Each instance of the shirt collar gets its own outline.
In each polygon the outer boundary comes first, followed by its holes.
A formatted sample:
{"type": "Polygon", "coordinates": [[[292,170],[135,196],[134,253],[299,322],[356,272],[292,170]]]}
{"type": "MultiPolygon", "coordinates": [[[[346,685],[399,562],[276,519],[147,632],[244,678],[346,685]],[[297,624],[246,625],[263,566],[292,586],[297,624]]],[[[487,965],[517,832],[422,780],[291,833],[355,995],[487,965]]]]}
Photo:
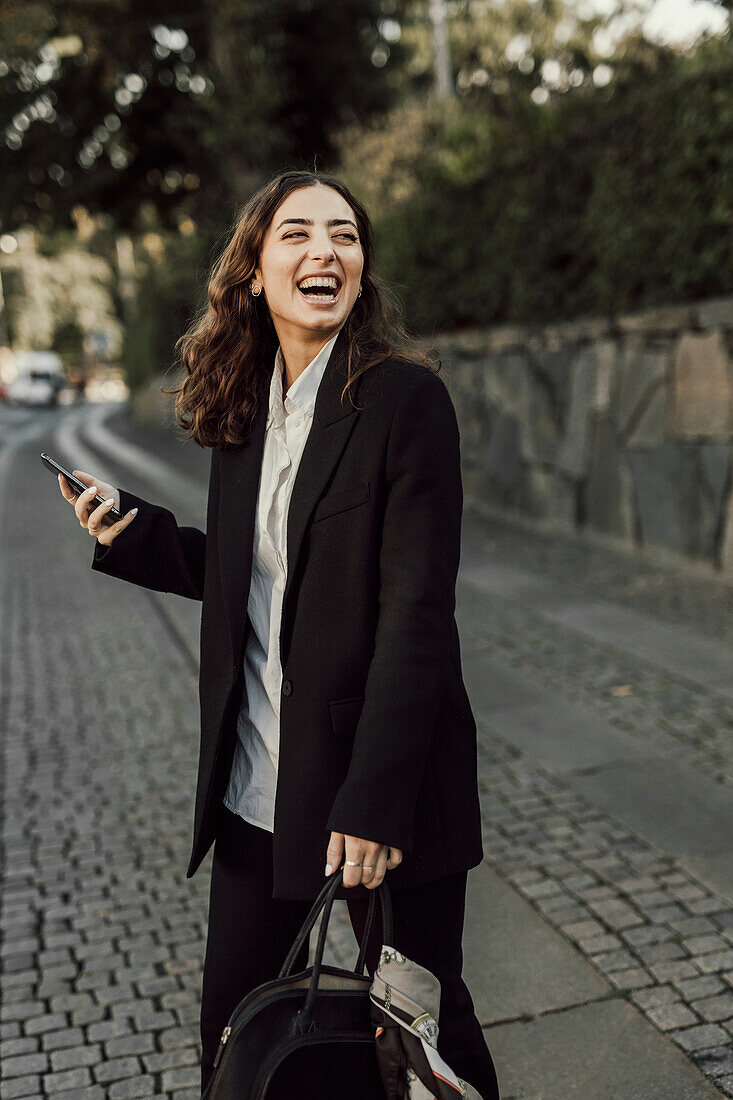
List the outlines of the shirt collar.
{"type": "Polygon", "coordinates": [[[282,426],[285,416],[296,409],[309,417],[313,416],[316,396],[332,350],[339,333],[337,332],[323,347],[290,387],[283,399],[283,379],[284,361],[280,345],[276,353],[269,394],[269,411],[266,428],[268,429],[274,423],[277,428],[282,426]]]}

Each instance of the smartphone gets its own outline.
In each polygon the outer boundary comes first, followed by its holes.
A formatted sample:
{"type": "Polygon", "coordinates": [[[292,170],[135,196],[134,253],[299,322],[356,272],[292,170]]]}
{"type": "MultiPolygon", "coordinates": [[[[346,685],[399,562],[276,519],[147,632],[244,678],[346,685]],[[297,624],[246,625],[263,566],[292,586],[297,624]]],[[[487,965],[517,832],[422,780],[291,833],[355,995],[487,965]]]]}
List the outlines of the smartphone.
{"type": "MultiPolygon", "coordinates": [[[[46,467],[56,475],[60,473],[64,475],[72,489],[79,494],[85,491],[88,487],[70,472],[45,453],[41,453],[41,460],[46,467]]],[[[102,516],[102,522],[106,525],[110,526],[119,520],[123,518],[123,514],[116,509],[113,504],[102,516]]],[[[104,498],[98,492],[90,503],[93,509],[104,502],[104,498]]]]}

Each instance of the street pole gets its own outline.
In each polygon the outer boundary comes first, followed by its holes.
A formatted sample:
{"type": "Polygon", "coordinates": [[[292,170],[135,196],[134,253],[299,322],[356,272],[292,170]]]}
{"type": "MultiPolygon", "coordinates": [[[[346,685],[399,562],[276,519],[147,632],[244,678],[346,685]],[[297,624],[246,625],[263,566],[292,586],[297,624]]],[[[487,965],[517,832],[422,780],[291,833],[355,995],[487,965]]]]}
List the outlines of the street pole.
{"type": "Polygon", "coordinates": [[[132,239],[129,234],[121,233],[116,237],[116,250],[118,274],[118,287],[123,309],[123,320],[126,325],[131,325],[137,316],[136,275],[134,248],[132,239]]]}
{"type": "Polygon", "coordinates": [[[439,97],[445,99],[455,97],[447,24],[447,8],[445,0],[429,0],[429,11],[433,34],[434,57],[436,90],[439,97]]]}
{"type": "Polygon", "coordinates": [[[3,284],[2,269],[0,265],[0,347],[9,347],[10,343],[9,330],[3,284]]]}

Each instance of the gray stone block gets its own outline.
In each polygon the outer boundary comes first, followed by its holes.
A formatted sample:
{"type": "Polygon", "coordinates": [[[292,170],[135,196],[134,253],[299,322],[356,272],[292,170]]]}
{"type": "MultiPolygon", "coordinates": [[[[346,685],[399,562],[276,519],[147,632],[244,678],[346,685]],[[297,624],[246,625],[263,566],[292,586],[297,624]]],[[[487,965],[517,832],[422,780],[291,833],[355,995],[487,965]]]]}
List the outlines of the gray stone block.
{"type": "Polygon", "coordinates": [[[616,323],[621,332],[628,333],[646,334],[653,337],[667,333],[674,333],[691,327],[694,323],[696,314],[694,308],[691,304],[674,304],[651,307],[632,314],[626,314],[618,318],[616,323]]]}
{"type": "Polygon", "coordinates": [[[727,1040],[726,1032],[719,1025],[705,1024],[673,1032],[673,1037],[686,1051],[696,1051],[716,1047],[727,1040]]]}
{"type": "Polygon", "coordinates": [[[529,357],[530,368],[534,376],[542,380],[538,382],[548,389],[557,420],[561,428],[564,428],[570,383],[571,368],[576,356],[575,348],[550,349],[543,347],[531,350],[529,357]]]}
{"type": "Polygon", "coordinates": [[[569,527],[575,526],[577,511],[577,486],[569,477],[561,472],[538,465],[528,466],[516,497],[516,502],[521,510],[536,518],[550,518],[569,527]]]}
{"type": "Polygon", "coordinates": [[[137,1100],[137,1098],[145,1098],[157,1095],[156,1082],[155,1076],[143,1075],[114,1083],[108,1088],[107,1093],[108,1100],[137,1100]]]}
{"type": "Polygon", "coordinates": [[[711,1076],[716,1077],[729,1073],[733,1073],[733,1048],[729,1046],[723,1046],[701,1051],[694,1059],[702,1071],[711,1076]]]}
{"type": "Polygon", "coordinates": [[[728,1020],[733,1018],[733,993],[728,993],[703,999],[693,1002],[692,1008],[707,1022],[715,1022],[728,1020]]]}
{"type": "Polygon", "coordinates": [[[733,329],[733,297],[710,298],[694,304],[694,308],[697,315],[698,325],[703,328],[712,328],[733,329]]]}
{"type": "Polygon", "coordinates": [[[705,334],[686,332],[679,338],[675,351],[668,425],[668,435],[677,439],[722,440],[729,439],[733,428],[733,366],[730,361],[722,331],[718,329],[705,334]]]}
{"type": "Polygon", "coordinates": [[[50,1095],[72,1090],[78,1095],[76,1091],[92,1083],[90,1071],[86,1066],[44,1075],[43,1082],[45,1092],[50,1095]]]}
{"type": "Polygon", "coordinates": [[[95,1080],[103,1084],[107,1084],[117,1080],[138,1076],[141,1068],[140,1062],[137,1057],[128,1056],[110,1059],[101,1062],[94,1068],[95,1080]]]}
{"type": "Polygon", "coordinates": [[[97,1045],[85,1045],[60,1049],[51,1053],[51,1068],[55,1071],[70,1069],[82,1066],[94,1066],[101,1058],[101,1050],[97,1045]]]}
{"type": "Polygon", "coordinates": [[[36,1075],[32,1075],[2,1081],[2,1100],[16,1100],[16,1098],[27,1097],[40,1096],[41,1092],[40,1078],[36,1075]]]}
{"type": "Polygon", "coordinates": [[[667,383],[671,370],[673,346],[671,342],[660,345],[647,345],[637,337],[629,338],[622,341],[612,395],[613,415],[619,436],[625,443],[641,445],[659,445],[664,441],[666,421],[667,383]]]}
{"type": "Polygon", "coordinates": [[[712,1100],[720,1094],[670,1042],[629,1003],[615,998],[556,1013],[547,1014],[529,1022],[519,1021],[487,1029],[486,1038],[495,1062],[502,1095],[517,1100],[552,1100],[573,1096],[598,1100],[618,1100],[622,1097],[649,1100],[712,1100]]]}
{"type": "Polygon", "coordinates": [[[591,457],[593,418],[596,403],[598,363],[594,348],[582,348],[570,369],[569,394],[562,441],[558,450],[556,462],[559,469],[575,480],[580,480],[587,475],[591,457]]]}
{"type": "Polygon", "coordinates": [[[3,1059],[2,1069],[3,1077],[11,1078],[24,1076],[37,1073],[43,1073],[48,1067],[49,1061],[47,1053],[37,1052],[3,1059]]]}
{"type": "Polygon", "coordinates": [[[624,452],[618,441],[614,424],[609,413],[600,413],[593,416],[588,475],[583,488],[583,510],[585,522],[592,529],[632,541],[635,529],[633,494],[633,482],[624,452]]]}
{"type": "Polygon", "coordinates": [[[644,543],[661,546],[691,556],[713,559],[716,552],[716,539],[720,524],[731,453],[730,445],[726,443],[710,444],[705,447],[669,441],[656,448],[629,448],[626,452],[633,476],[641,538],[644,543]]]}
{"type": "Polygon", "coordinates": [[[699,1022],[698,1018],[693,1011],[679,1001],[648,1010],[647,1014],[654,1024],[663,1031],[693,1025],[699,1022]]]}
{"type": "Polygon", "coordinates": [[[473,996],[478,1016],[482,1023],[528,1014],[532,1015],[605,995],[608,985],[564,938],[547,926],[540,916],[493,872],[485,864],[470,872],[464,950],[470,965],[466,971],[466,979],[473,996]]]}
{"type": "Polygon", "coordinates": [[[496,416],[485,448],[481,466],[481,473],[485,482],[496,489],[498,493],[507,497],[515,492],[520,483],[523,474],[524,466],[521,455],[521,434],[518,420],[508,413],[502,412],[496,416]]]}

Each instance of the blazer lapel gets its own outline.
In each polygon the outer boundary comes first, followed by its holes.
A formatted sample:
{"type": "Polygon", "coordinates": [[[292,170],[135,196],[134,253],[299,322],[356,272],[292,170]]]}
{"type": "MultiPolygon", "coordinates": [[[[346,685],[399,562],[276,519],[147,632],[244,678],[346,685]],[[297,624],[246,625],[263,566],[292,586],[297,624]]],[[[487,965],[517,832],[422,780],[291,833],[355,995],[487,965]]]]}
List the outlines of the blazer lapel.
{"type": "MultiPolygon", "coordinates": [[[[234,657],[240,662],[247,620],[247,608],[252,566],[255,520],[269,399],[269,386],[260,402],[248,441],[239,451],[224,451],[221,456],[221,492],[219,509],[218,542],[222,589],[228,617],[234,657]]],[[[283,637],[286,631],[286,617],[297,574],[297,568],[308,520],[324,491],[345,447],[357,418],[348,396],[342,405],[340,395],[347,378],[346,333],[343,327],[335,343],[316,395],[313,420],[300,461],[289,506],[287,528],[287,576],[283,602],[283,620],[281,632],[281,659],[285,660],[283,637]]]]}
{"type": "Polygon", "coordinates": [[[220,490],[217,541],[223,600],[228,620],[233,653],[238,664],[241,659],[241,647],[244,640],[247,621],[247,606],[252,565],[255,514],[268,408],[268,392],[261,399],[248,440],[240,450],[222,451],[220,458],[220,490]]]}

